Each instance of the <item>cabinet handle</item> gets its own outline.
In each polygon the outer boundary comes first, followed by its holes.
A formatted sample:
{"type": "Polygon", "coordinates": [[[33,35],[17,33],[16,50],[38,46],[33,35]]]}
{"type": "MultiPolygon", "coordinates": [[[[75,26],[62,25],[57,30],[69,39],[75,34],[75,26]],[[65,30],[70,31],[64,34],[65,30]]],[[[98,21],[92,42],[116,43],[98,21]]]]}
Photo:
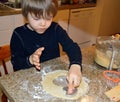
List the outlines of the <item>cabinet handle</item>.
{"type": "Polygon", "coordinates": [[[79,13],[81,11],[72,11],[72,13],[79,13]]]}

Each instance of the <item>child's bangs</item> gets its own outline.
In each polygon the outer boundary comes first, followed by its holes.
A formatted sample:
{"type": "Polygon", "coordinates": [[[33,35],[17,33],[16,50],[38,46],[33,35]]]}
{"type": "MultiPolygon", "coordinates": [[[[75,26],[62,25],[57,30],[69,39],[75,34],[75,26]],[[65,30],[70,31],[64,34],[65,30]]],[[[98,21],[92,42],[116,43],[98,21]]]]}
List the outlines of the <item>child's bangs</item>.
{"type": "Polygon", "coordinates": [[[39,18],[43,17],[44,19],[48,19],[52,16],[54,16],[56,12],[54,7],[51,5],[47,5],[43,3],[36,3],[38,4],[33,4],[33,5],[29,7],[29,11],[30,13],[35,15],[35,16],[39,18]]]}
{"type": "Polygon", "coordinates": [[[54,15],[53,14],[47,11],[43,10],[37,10],[39,11],[35,10],[33,12],[33,10],[29,13],[33,14],[38,18],[42,18],[47,19],[52,18],[50,17],[54,15]]]}

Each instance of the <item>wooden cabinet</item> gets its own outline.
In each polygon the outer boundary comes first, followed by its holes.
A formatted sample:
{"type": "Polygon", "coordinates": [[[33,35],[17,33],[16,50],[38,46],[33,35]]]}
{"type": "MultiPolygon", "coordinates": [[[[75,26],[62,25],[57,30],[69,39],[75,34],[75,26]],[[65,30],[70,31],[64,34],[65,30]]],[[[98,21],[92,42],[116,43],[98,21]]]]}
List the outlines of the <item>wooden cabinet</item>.
{"type": "Polygon", "coordinates": [[[71,13],[70,18],[70,24],[79,29],[85,32],[92,34],[93,32],[94,25],[95,13],[95,8],[85,8],[83,9],[72,9],[70,15],[71,13]]]}
{"type": "Polygon", "coordinates": [[[12,31],[13,27],[13,18],[12,17],[14,16],[0,16],[0,45],[5,45],[3,44],[9,43],[12,31]]]}
{"type": "Polygon", "coordinates": [[[24,25],[25,21],[26,22],[22,14],[16,14],[18,15],[14,15],[14,28],[16,28],[16,27],[24,25]]]}
{"type": "Polygon", "coordinates": [[[83,47],[86,46],[87,43],[88,47],[92,42],[91,41],[93,40],[93,36],[95,38],[93,34],[94,32],[94,26],[95,20],[94,22],[95,16],[95,7],[91,8],[87,8],[79,9],[71,9],[70,14],[69,29],[69,31],[68,31],[71,38],[76,42],[83,47]]]}
{"type": "Polygon", "coordinates": [[[13,21],[12,17],[14,16],[0,16],[0,30],[5,30],[10,29],[14,26],[11,25],[13,25],[13,21]]]}
{"type": "Polygon", "coordinates": [[[65,9],[67,10],[59,10],[57,14],[54,18],[53,21],[58,22],[63,28],[64,29],[67,31],[68,31],[68,27],[69,17],[69,9],[65,9]]]}
{"type": "Polygon", "coordinates": [[[10,42],[11,37],[12,33],[15,28],[24,24],[24,17],[23,19],[22,14],[18,14],[16,15],[2,16],[0,16],[0,45],[9,44],[10,42]]]}
{"type": "Polygon", "coordinates": [[[119,12],[120,8],[120,0],[114,0],[116,1],[112,0],[108,0],[110,1],[104,0],[97,0],[96,13],[97,18],[96,16],[95,33],[99,36],[109,36],[116,33],[120,33],[120,12],[119,14],[120,10],[119,12]]]}

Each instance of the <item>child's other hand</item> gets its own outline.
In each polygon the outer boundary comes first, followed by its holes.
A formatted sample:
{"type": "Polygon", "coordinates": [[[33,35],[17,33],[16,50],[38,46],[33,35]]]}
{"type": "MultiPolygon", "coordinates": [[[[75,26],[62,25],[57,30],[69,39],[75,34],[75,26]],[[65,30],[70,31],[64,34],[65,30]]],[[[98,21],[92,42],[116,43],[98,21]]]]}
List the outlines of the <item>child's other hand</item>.
{"type": "Polygon", "coordinates": [[[71,66],[69,70],[67,78],[68,82],[68,94],[71,94],[73,92],[70,90],[74,90],[74,88],[79,86],[82,79],[82,76],[81,69],[80,65],[75,64],[71,65],[71,66]],[[72,86],[72,87],[71,88],[71,86],[72,86]]]}
{"type": "Polygon", "coordinates": [[[40,57],[42,53],[42,52],[44,49],[44,47],[40,47],[42,48],[37,49],[30,57],[29,59],[31,64],[35,65],[36,69],[40,70],[40,57]]]}

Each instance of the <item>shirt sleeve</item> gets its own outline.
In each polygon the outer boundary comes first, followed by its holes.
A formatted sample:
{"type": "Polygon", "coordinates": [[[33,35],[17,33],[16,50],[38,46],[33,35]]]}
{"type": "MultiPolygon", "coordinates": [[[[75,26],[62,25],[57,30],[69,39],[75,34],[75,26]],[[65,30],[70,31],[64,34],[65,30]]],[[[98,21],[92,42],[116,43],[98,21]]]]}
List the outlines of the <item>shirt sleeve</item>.
{"type": "Polygon", "coordinates": [[[66,52],[68,56],[70,61],[70,65],[75,64],[79,64],[81,67],[82,69],[82,55],[81,50],[77,43],[72,40],[64,29],[58,25],[56,29],[56,33],[57,31],[58,33],[57,32],[59,41],[63,48],[63,52],[64,50],[66,52]]]}
{"type": "Polygon", "coordinates": [[[24,51],[24,44],[20,36],[19,37],[19,33],[14,30],[14,31],[12,35],[10,43],[11,53],[11,62],[13,66],[14,71],[21,70],[19,69],[24,69],[32,67],[33,65],[30,64],[29,60],[29,56],[25,55],[23,49],[24,51]]]}

